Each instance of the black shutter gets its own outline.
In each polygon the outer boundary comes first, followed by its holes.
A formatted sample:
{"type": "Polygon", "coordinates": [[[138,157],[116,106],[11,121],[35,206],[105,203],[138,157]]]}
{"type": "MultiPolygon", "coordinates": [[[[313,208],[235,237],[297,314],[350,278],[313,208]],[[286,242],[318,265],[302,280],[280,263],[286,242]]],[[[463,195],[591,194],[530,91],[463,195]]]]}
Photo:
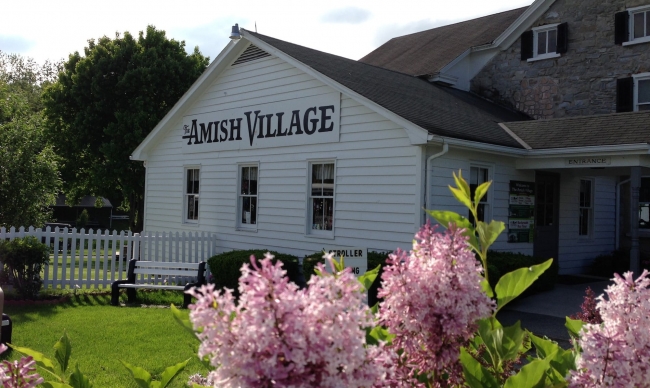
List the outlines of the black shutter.
{"type": "Polygon", "coordinates": [[[526,60],[533,57],[533,38],[534,40],[533,30],[524,32],[521,36],[521,60],[526,60]]]}
{"type": "Polygon", "coordinates": [[[561,54],[566,53],[568,48],[568,23],[565,22],[558,25],[557,28],[557,44],[556,53],[561,54]]]}
{"type": "Polygon", "coordinates": [[[633,99],[634,87],[634,81],[632,77],[626,77],[628,78],[617,79],[616,92],[616,112],[630,112],[634,110],[633,104],[634,98],[633,99]]]}
{"type": "Polygon", "coordinates": [[[615,44],[621,44],[629,40],[629,11],[622,11],[624,12],[619,12],[615,14],[615,44]]]}

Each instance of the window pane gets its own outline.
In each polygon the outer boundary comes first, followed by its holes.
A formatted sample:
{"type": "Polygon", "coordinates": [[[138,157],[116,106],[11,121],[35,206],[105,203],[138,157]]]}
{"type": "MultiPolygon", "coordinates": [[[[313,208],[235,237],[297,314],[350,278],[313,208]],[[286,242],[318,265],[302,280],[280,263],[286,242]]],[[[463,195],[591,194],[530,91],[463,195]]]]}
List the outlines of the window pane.
{"type": "Polygon", "coordinates": [[[249,223],[253,224],[256,224],[256,217],[257,201],[257,197],[251,197],[250,200],[250,204],[251,222],[249,223]]]}
{"type": "Polygon", "coordinates": [[[323,229],[324,221],[324,203],[325,199],[321,198],[314,198],[312,201],[312,230],[319,230],[323,229]]]}
{"type": "Polygon", "coordinates": [[[645,13],[642,12],[634,14],[633,20],[634,28],[634,38],[640,38],[645,36],[645,13]]]}
{"type": "Polygon", "coordinates": [[[242,200],[242,216],[241,223],[244,224],[251,224],[252,215],[251,212],[251,197],[243,197],[242,200]]]}
{"type": "Polygon", "coordinates": [[[553,53],[557,51],[557,30],[552,30],[548,31],[548,53],[553,53]]]}
{"type": "Polygon", "coordinates": [[[324,210],[324,222],[323,229],[326,230],[332,230],[333,218],[333,198],[326,198],[323,200],[324,210]]]}
{"type": "Polygon", "coordinates": [[[646,104],[644,105],[639,105],[638,108],[639,111],[646,111],[650,110],[650,104],[646,104]]]}
{"type": "Polygon", "coordinates": [[[650,79],[645,79],[643,80],[639,80],[638,83],[638,102],[641,103],[650,103],[650,79]]]}
{"type": "Polygon", "coordinates": [[[322,196],[323,192],[322,180],[323,180],[323,164],[312,164],[311,191],[311,196],[322,196]]]}
{"type": "Polygon", "coordinates": [[[592,198],[591,190],[591,186],[592,182],[589,180],[581,180],[580,183],[580,207],[587,207],[587,208],[591,207],[591,196],[592,198]]]}
{"type": "Polygon", "coordinates": [[[588,235],[589,233],[589,219],[590,209],[580,209],[579,220],[579,235],[588,235]]]}
{"type": "Polygon", "coordinates": [[[545,207],[545,216],[544,225],[547,226],[551,226],[553,225],[554,213],[554,208],[553,204],[547,204],[545,207]]]}
{"type": "Polygon", "coordinates": [[[650,204],[642,204],[640,205],[639,216],[639,227],[642,228],[650,228],[650,204]]]}
{"type": "Polygon", "coordinates": [[[258,179],[257,181],[258,173],[258,168],[256,167],[250,167],[249,170],[249,191],[251,195],[257,195],[257,187],[258,179]]]}
{"type": "Polygon", "coordinates": [[[539,55],[544,54],[548,51],[546,51],[547,32],[545,30],[544,32],[540,32],[536,35],[538,35],[538,45],[537,54],[539,55]]]}

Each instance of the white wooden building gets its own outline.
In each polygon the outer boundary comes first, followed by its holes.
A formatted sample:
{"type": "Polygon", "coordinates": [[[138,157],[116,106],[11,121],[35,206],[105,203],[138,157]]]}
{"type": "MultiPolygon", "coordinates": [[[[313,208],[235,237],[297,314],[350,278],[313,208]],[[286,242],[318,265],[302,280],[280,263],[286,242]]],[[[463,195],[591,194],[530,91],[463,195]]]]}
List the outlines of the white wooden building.
{"type": "Polygon", "coordinates": [[[510,226],[492,248],[559,258],[561,273],[581,273],[595,256],[617,248],[617,195],[621,175],[630,174],[630,167],[648,167],[648,146],[611,145],[580,147],[572,145],[535,149],[525,117],[463,91],[441,86],[426,80],[317,51],[242,29],[242,37],[231,42],[134,152],[131,159],[145,162],[146,176],[144,230],[149,231],[204,231],[218,234],[216,252],[256,248],[274,250],[299,256],[313,253],[327,246],[365,247],[379,252],[410,248],[414,233],[427,220],[423,208],[467,212],[451,195],[447,186],[453,183],[452,172],[461,170],[473,185],[489,179],[494,181],[483,206],[484,218],[502,220],[510,226]]]}

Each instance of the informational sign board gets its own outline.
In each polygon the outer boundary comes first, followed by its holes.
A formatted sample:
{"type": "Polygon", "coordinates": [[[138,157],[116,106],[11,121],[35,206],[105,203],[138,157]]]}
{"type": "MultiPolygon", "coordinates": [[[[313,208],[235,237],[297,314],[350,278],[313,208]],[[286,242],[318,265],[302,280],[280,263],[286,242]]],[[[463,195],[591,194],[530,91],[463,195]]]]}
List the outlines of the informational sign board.
{"type": "Polygon", "coordinates": [[[325,247],[324,251],[328,253],[334,253],[334,257],[338,262],[343,256],[345,267],[351,267],[353,275],[358,277],[366,273],[367,269],[367,248],[352,247],[325,247]]]}
{"type": "Polygon", "coordinates": [[[509,209],[508,232],[508,243],[529,243],[533,242],[534,230],[535,186],[535,182],[514,181],[510,181],[509,209]]]}

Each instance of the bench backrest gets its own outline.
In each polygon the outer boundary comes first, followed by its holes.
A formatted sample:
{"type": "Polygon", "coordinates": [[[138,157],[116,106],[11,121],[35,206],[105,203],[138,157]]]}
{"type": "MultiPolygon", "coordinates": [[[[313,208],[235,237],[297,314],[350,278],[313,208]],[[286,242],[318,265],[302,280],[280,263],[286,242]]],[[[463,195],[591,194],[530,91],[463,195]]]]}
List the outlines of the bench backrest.
{"type": "Polygon", "coordinates": [[[197,263],[169,262],[141,261],[132,258],[129,263],[127,278],[130,283],[135,283],[136,279],[136,275],[160,275],[167,276],[190,277],[196,277],[199,284],[205,284],[206,282],[205,276],[206,264],[204,261],[197,263]]]}

